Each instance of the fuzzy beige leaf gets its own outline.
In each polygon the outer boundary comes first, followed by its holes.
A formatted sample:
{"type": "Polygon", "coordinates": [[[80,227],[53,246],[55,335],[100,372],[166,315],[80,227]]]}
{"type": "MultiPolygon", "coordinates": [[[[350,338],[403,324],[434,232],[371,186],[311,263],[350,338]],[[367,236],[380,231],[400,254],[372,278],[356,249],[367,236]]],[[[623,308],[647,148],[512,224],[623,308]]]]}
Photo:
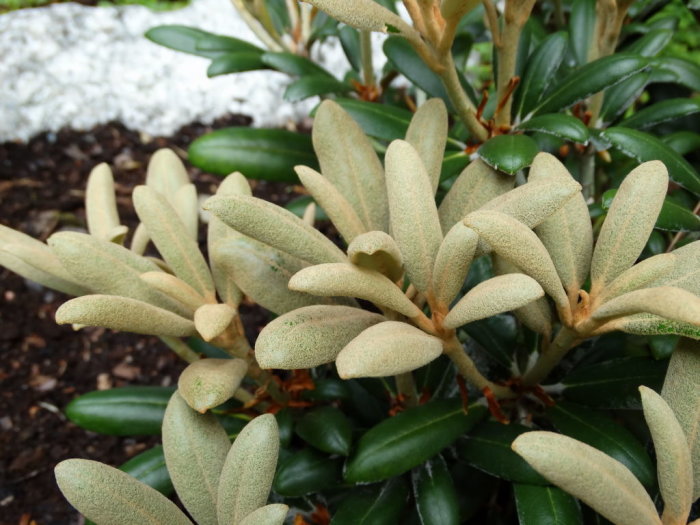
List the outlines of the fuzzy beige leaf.
{"type": "Polygon", "coordinates": [[[611,205],[597,240],[591,263],[591,296],[595,297],[605,286],[634,264],[647,242],[655,223],[666,195],[668,183],[668,176],[666,168],[660,161],[650,161],[642,164],[629,173],[622,183],[611,205]]]}
{"type": "Polygon", "coordinates": [[[209,358],[190,363],[181,374],[178,380],[178,391],[180,395],[192,409],[203,414],[207,411],[229,400],[238,388],[248,369],[247,363],[242,359],[219,359],[209,358]]]}
{"type": "Polygon", "coordinates": [[[241,290],[261,306],[279,315],[297,308],[329,301],[288,289],[288,284],[291,277],[306,266],[304,262],[294,257],[249,238],[239,237],[223,241],[216,246],[214,256],[221,263],[221,269],[227,273],[241,290]]]}
{"type": "Polygon", "coordinates": [[[104,162],[92,169],[87,182],[85,202],[87,224],[90,234],[107,241],[111,241],[110,234],[115,228],[121,226],[116,205],[116,201],[113,176],[109,166],[104,162]]]}
{"type": "Polygon", "coordinates": [[[434,295],[437,303],[447,308],[460,292],[468,273],[469,268],[473,259],[478,240],[478,234],[466,226],[462,222],[458,222],[449,230],[439,248],[435,261],[432,278],[434,295]]]}
{"type": "Polygon", "coordinates": [[[544,296],[544,291],[538,282],[526,275],[520,274],[508,274],[489,279],[479,284],[473,288],[453,307],[445,318],[443,324],[445,328],[452,329],[474,321],[519,308],[544,296]]]}
{"type": "Polygon", "coordinates": [[[106,241],[118,244],[123,245],[127,234],[129,230],[127,226],[120,225],[113,228],[106,234],[106,241]]]}
{"type": "Polygon", "coordinates": [[[636,335],[679,335],[693,339],[700,340],[700,328],[696,325],[671,320],[657,315],[647,314],[634,314],[636,315],[627,316],[610,320],[595,330],[594,334],[597,335],[617,330],[636,335]]]}
{"type": "Polygon", "coordinates": [[[670,253],[662,253],[646,259],[634,265],[614,279],[609,285],[604,288],[596,299],[596,303],[603,303],[611,299],[646,286],[666,275],[673,270],[678,259],[677,255],[670,253]]]}
{"type": "MultiPolygon", "coordinates": [[[[321,172],[349,202],[365,227],[363,231],[379,230],[388,232],[388,218],[387,195],[382,165],[371,143],[360,127],[350,115],[336,103],[326,99],[319,107],[315,117],[312,135],[314,149],[319,160],[321,172]]],[[[381,10],[385,9],[369,0],[362,0],[381,10]]],[[[331,262],[329,261],[310,261],[314,262],[331,262]]]]}
{"type": "Polygon", "coordinates": [[[681,340],[671,357],[661,393],[663,397],[672,409],[685,434],[691,453],[694,479],[692,501],[697,500],[700,496],[700,343],[687,340],[681,340]]]}
{"type": "Polygon", "coordinates": [[[70,459],[60,462],[55,469],[56,481],[61,491],[71,505],[87,518],[100,524],[141,525],[192,525],[191,521],[180,511],[176,505],[159,492],[122,471],[96,461],[81,459],[70,459]]]}
{"type": "Polygon", "coordinates": [[[289,507],[286,504],[269,504],[254,511],[245,517],[240,523],[240,525],[283,525],[285,518],[289,511],[289,507]]]}
{"type": "Polygon", "coordinates": [[[0,264],[25,278],[29,279],[49,288],[71,295],[79,296],[90,293],[89,289],[78,283],[74,277],[65,269],[58,258],[47,245],[27,235],[4,226],[0,225],[0,264]]]}
{"type": "Polygon", "coordinates": [[[287,313],[268,323],[258,336],[255,345],[256,359],[262,368],[271,369],[293,369],[310,368],[334,361],[341,350],[362,331],[369,327],[386,320],[383,316],[353,307],[324,305],[316,305],[300,308],[287,313]]]}
{"type": "Polygon", "coordinates": [[[150,241],[148,234],[145,227],[142,223],[139,223],[135,230],[131,240],[130,249],[133,252],[139,255],[143,255],[150,241]]]}
{"type": "Polygon", "coordinates": [[[141,274],[140,277],[146,284],[186,306],[192,313],[205,303],[204,298],[199,294],[188,284],[171,274],[160,271],[152,271],[141,274]]]}
{"type": "Polygon", "coordinates": [[[182,337],[196,334],[193,322],[176,314],[153,305],[131,298],[108,295],[86,295],[71,300],[63,304],[56,312],[56,323],[61,324],[77,324],[87,326],[99,326],[116,330],[144,334],[182,337]]]}
{"type": "Polygon", "coordinates": [[[226,432],[213,414],[200,414],[191,409],[178,392],[175,392],[168,403],[163,420],[162,434],[163,448],[167,469],[178,496],[188,511],[199,525],[218,525],[216,510],[220,475],[230,448],[230,443],[226,432]]]}
{"type": "Polygon", "coordinates": [[[514,177],[503,174],[495,170],[477,158],[470,163],[459,175],[441,203],[438,211],[442,230],[445,235],[453,226],[469,214],[500,195],[512,189],[514,184],[514,177]]]}
{"type": "Polygon", "coordinates": [[[345,346],[338,355],[336,361],[339,376],[344,379],[363,377],[382,377],[406,373],[426,365],[441,355],[442,351],[442,341],[404,322],[386,321],[366,329],[345,346]]]}
{"type": "Polygon", "coordinates": [[[690,450],[684,432],[670,407],[660,395],[645,386],[639,386],[644,414],[651,434],[656,455],[658,479],[659,487],[664,504],[662,520],[665,525],[686,525],[693,499],[693,475],[690,450]]]}
{"type": "Polygon", "coordinates": [[[237,310],[229,305],[225,304],[206,304],[199,307],[194,314],[194,318],[195,328],[205,341],[210,341],[222,334],[231,323],[237,314],[237,310]]]}
{"type": "Polygon", "coordinates": [[[306,268],[298,272],[289,280],[289,288],[292,290],[325,297],[334,296],[354,297],[370,301],[382,306],[396,311],[410,318],[418,316],[422,313],[390,279],[378,272],[343,263],[329,263],[306,268]]]}
{"type": "Polygon", "coordinates": [[[196,240],[198,235],[199,211],[199,201],[196,188],[193,184],[188,184],[179,188],[173,197],[174,205],[173,207],[182,220],[188,234],[192,239],[196,240]]]}
{"type": "Polygon", "coordinates": [[[76,281],[86,283],[95,293],[133,298],[185,316],[191,314],[189,308],[150,286],[139,277],[144,273],[151,272],[162,273],[153,262],[121,246],[90,235],[74,232],[60,232],[51,236],[47,241],[52,251],[76,281]]]}
{"type": "Polygon", "coordinates": [[[185,168],[182,162],[175,152],[169,149],[164,148],[155,152],[151,158],[148,165],[146,179],[146,184],[165,197],[173,204],[171,200],[179,188],[190,183],[189,177],[185,168]]]}
{"type": "Polygon", "coordinates": [[[277,249],[314,264],[330,262],[341,262],[346,260],[345,254],[323,235],[287,210],[258,198],[244,195],[231,195],[223,197],[216,196],[206,201],[205,207],[230,227],[241,233],[277,249]]]}
{"type": "Polygon", "coordinates": [[[434,258],[438,251],[442,240],[442,233],[428,174],[419,155],[411,145],[404,141],[396,140],[390,144],[385,157],[387,191],[389,203],[391,232],[402,254],[406,274],[413,285],[420,291],[426,293],[431,289],[434,258]]]}
{"type": "MultiPolygon", "coordinates": [[[[564,286],[570,297],[575,297],[588,276],[593,248],[593,233],[588,207],[582,194],[578,191],[574,196],[567,200],[562,207],[538,225],[536,232],[548,251],[564,286]]],[[[529,172],[529,181],[533,183],[562,181],[562,186],[570,186],[576,183],[562,163],[553,155],[546,153],[539,153],[535,158],[529,172]]]]}
{"type": "Polygon", "coordinates": [[[446,107],[442,99],[434,98],[422,104],[413,116],[407,130],[405,140],[415,148],[427,169],[432,188],[432,192],[434,196],[439,183],[448,130],[448,115],[446,107]]]}
{"type": "Polygon", "coordinates": [[[649,286],[672,286],[684,289],[697,295],[700,295],[700,240],[688,244],[671,252],[677,259],[672,269],[652,282],[649,286]]]}
{"type": "Polygon", "coordinates": [[[315,223],[316,211],[317,206],[315,202],[311,201],[313,202],[308,203],[304,210],[302,217],[303,222],[304,222],[310,226],[313,227],[315,223]]]}
{"type": "Polygon", "coordinates": [[[334,19],[344,23],[354,28],[367,31],[399,33],[405,36],[412,35],[415,31],[396,14],[371,0],[355,0],[351,3],[344,0],[303,0],[329,15],[334,19]]]}
{"type": "Polygon", "coordinates": [[[465,224],[473,229],[490,245],[497,254],[510,262],[535,279],[555,302],[560,312],[569,312],[569,302],[553,263],[546,249],[535,233],[522,223],[510,216],[497,211],[480,211],[471,214],[464,219],[465,224]]]}
{"type": "Polygon", "coordinates": [[[551,432],[537,431],[521,434],[512,444],[513,450],[521,456],[538,472],[552,483],[581,500],[603,516],[617,525],[662,525],[654,505],[644,488],[636,478],[623,464],[600,451],[590,446],[569,437],[551,432]]]}
{"type": "Polygon", "coordinates": [[[327,178],[314,170],[305,166],[296,166],[295,170],[302,183],[326,213],[348,244],[356,237],[367,231],[363,223],[349,202],[327,178]]]}
{"type": "Polygon", "coordinates": [[[660,316],[675,321],[700,326],[700,297],[680,288],[664,287],[647,288],[633,291],[610,300],[595,310],[591,315],[592,319],[600,320],[613,317],[620,317],[632,315],[639,313],[648,313],[660,316]]]}
{"type": "Polygon", "coordinates": [[[401,253],[393,238],[386,233],[381,231],[371,231],[358,236],[352,241],[348,247],[348,258],[352,264],[372,270],[380,272],[394,282],[398,281],[403,276],[403,262],[401,253]]]}
{"type": "Polygon", "coordinates": [[[275,417],[269,413],[255,418],[244,427],[235,440],[226,458],[219,483],[217,513],[219,524],[237,524],[252,512],[266,504],[275,473],[278,457],[280,440],[278,427],[275,417]]]}
{"type": "Polygon", "coordinates": [[[215,292],[213,280],[207,264],[195,240],[187,236],[186,228],[181,219],[165,198],[148,186],[137,186],[133,193],[133,202],[139,218],[145,226],[150,236],[160,253],[176,275],[191,286],[209,302],[213,302],[215,298],[215,292]]]}

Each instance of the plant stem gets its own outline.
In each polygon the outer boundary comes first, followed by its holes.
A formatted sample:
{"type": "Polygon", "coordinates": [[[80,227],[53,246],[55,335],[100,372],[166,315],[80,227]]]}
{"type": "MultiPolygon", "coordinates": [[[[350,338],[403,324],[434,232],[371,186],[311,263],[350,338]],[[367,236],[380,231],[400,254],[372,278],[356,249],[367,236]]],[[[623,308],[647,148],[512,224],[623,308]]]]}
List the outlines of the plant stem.
{"type": "Polygon", "coordinates": [[[450,98],[455,107],[460,118],[469,130],[472,137],[481,143],[488,138],[488,132],[476,117],[475,107],[469,99],[461,85],[451,53],[448,53],[445,59],[445,67],[440,76],[450,98]]]}
{"type": "Polygon", "coordinates": [[[509,398],[514,397],[513,392],[507,387],[493,383],[486,378],[479,372],[471,358],[467,355],[457,337],[453,335],[451,339],[443,342],[443,351],[453,362],[457,368],[458,372],[468,381],[482,391],[487,387],[492,391],[496,398],[509,398]]]}
{"type": "Polygon", "coordinates": [[[563,326],[551,344],[542,352],[533,367],[524,374],[522,383],[526,386],[533,386],[541,382],[557,365],[570,349],[574,347],[580,340],[579,335],[573,330],[565,326],[563,326]]]}
{"type": "Polygon", "coordinates": [[[403,395],[403,400],[406,407],[413,407],[417,406],[418,400],[418,394],[412,372],[408,372],[396,375],[395,380],[398,393],[403,395]]]}
{"type": "Polygon", "coordinates": [[[373,57],[371,37],[371,31],[361,30],[360,33],[360,45],[363,79],[363,83],[367,86],[373,86],[375,82],[373,63],[373,57]]]}
{"type": "Polygon", "coordinates": [[[284,51],[285,49],[281,42],[276,41],[263,27],[260,23],[248,10],[245,6],[242,0],[231,0],[234,7],[238,12],[244,21],[253,32],[269,50],[278,52],[280,51],[284,51]]]}
{"type": "Polygon", "coordinates": [[[159,338],[179,357],[185,361],[191,363],[199,360],[200,356],[185,343],[181,340],[177,338],[168,336],[160,336],[159,338]]]}
{"type": "Polygon", "coordinates": [[[581,158],[581,177],[582,193],[586,203],[588,203],[595,198],[595,149],[591,143],[586,149],[581,158]]]}

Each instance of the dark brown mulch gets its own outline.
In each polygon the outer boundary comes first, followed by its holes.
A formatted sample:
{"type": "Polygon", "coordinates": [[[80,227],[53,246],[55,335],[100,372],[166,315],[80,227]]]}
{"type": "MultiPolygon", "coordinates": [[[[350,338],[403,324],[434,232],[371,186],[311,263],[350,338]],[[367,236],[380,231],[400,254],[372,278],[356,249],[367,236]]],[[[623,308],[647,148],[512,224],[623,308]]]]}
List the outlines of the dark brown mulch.
{"type": "MultiPolygon", "coordinates": [[[[62,412],[67,403],[77,396],[96,389],[132,385],[170,385],[175,383],[183,365],[158,339],[99,329],[86,329],[75,333],[69,326],[57,326],[53,319],[56,310],[68,297],[34,285],[0,267],[0,506],[0,525],[55,525],[78,524],[81,520],[65,501],[55,486],[52,469],[58,461],[71,457],[96,459],[116,466],[159,441],[158,437],[120,438],[89,433],[67,421],[62,412]]],[[[120,213],[125,224],[133,225],[136,219],[129,198],[132,187],[144,181],[147,162],[152,153],[162,147],[171,147],[184,156],[187,145],[195,138],[212,129],[234,125],[249,125],[250,119],[240,116],[230,116],[207,126],[195,124],[184,127],[171,138],[141,136],[117,123],[100,126],[88,132],[62,131],[56,134],[42,134],[26,144],[0,143],[0,223],[44,240],[58,228],[84,226],[84,188],[90,169],[101,162],[109,162],[115,175],[120,213]]],[[[279,184],[258,183],[255,194],[277,202],[288,201],[290,188],[279,184]]],[[[190,172],[200,192],[212,193],[220,180],[191,167],[190,172]]],[[[264,321],[266,315],[258,309],[243,311],[246,328],[254,334],[264,321]]]]}

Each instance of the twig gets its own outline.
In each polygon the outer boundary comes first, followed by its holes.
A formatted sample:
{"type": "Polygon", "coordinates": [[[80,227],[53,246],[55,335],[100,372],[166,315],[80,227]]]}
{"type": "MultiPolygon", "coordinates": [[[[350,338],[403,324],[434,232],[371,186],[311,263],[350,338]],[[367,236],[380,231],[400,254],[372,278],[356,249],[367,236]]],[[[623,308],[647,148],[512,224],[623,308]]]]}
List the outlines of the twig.
{"type": "MultiPolygon", "coordinates": [[[[668,247],[666,252],[671,252],[679,241],[688,233],[684,231],[680,231],[675,234],[668,247]]],[[[694,208],[692,213],[696,215],[700,212],[700,200],[694,208]]]]}
{"type": "Polygon", "coordinates": [[[514,397],[514,393],[507,387],[493,383],[487,379],[479,372],[471,358],[465,352],[456,336],[451,336],[453,337],[443,343],[443,351],[453,362],[464,379],[468,381],[482,391],[487,387],[497,399],[514,397]]]}
{"type": "Polygon", "coordinates": [[[371,31],[361,30],[360,33],[360,46],[362,67],[363,81],[366,86],[374,86],[375,82],[373,63],[373,57],[371,37],[371,31]]]}
{"type": "Polygon", "coordinates": [[[485,141],[488,137],[488,133],[486,129],[479,121],[476,117],[475,107],[469,99],[461,85],[451,54],[448,54],[445,60],[445,68],[440,76],[448,94],[457,111],[460,118],[468,129],[473,138],[480,142],[485,141]]]}
{"type": "Polygon", "coordinates": [[[552,343],[543,350],[533,367],[528,370],[523,377],[522,381],[525,386],[532,386],[541,382],[554,369],[567,353],[572,348],[581,340],[580,336],[573,330],[564,325],[557,334],[552,343]]]}
{"type": "Polygon", "coordinates": [[[403,401],[407,407],[415,407],[418,403],[418,394],[412,372],[407,372],[405,373],[396,375],[395,380],[398,393],[403,396],[403,401]]]}

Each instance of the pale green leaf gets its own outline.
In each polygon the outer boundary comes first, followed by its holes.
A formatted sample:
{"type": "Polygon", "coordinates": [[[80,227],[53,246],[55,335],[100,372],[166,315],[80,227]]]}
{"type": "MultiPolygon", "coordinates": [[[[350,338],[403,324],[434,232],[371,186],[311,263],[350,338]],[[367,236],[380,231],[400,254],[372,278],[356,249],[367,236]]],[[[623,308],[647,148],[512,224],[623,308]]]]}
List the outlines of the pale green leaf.
{"type": "Polygon", "coordinates": [[[650,161],[642,164],[629,173],[621,185],[611,205],[595,246],[591,264],[591,296],[595,297],[610,282],[634,264],[647,242],[662,206],[668,186],[668,173],[662,162],[650,161]]]}
{"type": "Polygon", "coordinates": [[[150,286],[184,305],[189,309],[192,314],[201,306],[205,303],[204,298],[190,286],[186,283],[173,275],[162,271],[150,271],[140,275],[141,280],[150,286]]]}
{"type": "Polygon", "coordinates": [[[239,387],[248,369],[248,364],[242,359],[223,359],[207,358],[190,363],[181,374],[178,380],[178,391],[180,395],[192,409],[203,414],[207,411],[229,400],[239,387]]]}
{"type": "Polygon", "coordinates": [[[366,269],[345,263],[330,263],[308,267],[295,274],[289,281],[290,290],[321,296],[339,296],[354,297],[370,301],[382,306],[396,311],[410,318],[418,316],[422,313],[390,279],[376,271],[366,269]]]}
{"type": "Polygon", "coordinates": [[[406,274],[413,285],[421,292],[427,292],[431,289],[434,258],[442,241],[442,234],[436,206],[432,194],[431,184],[423,162],[413,146],[404,141],[396,140],[389,146],[385,158],[387,191],[389,202],[391,233],[402,253],[406,274]]]}
{"type": "Polygon", "coordinates": [[[647,313],[660,316],[675,321],[700,326],[700,297],[680,288],[662,286],[664,287],[646,288],[627,293],[610,300],[593,311],[591,317],[599,321],[607,318],[628,316],[640,313],[647,313]]]}
{"type": "Polygon", "coordinates": [[[99,524],[140,525],[191,525],[191,521],[182,513],[175,504],[157,491],[120,470],[98,462],[84,459],[70,459],[60,462],[55,468],[56,481],[61,491],[71,505],[87,518],[99,524]]]}
{"type": "Polygon", "coordinates": [[[163,420],[163,448],[167,469],[178,496],[185,507],[199,525],[218,525],[216,513],[219,479],[230,447],[229,436],[213,414],[198,414],[183,400],[179,393],[175,392],[168,403],[163,420]]]}
{"type": "Polygon", "coordinates": [[[646,286],[660,278],[663,279],[676,265],[678,256],[673,253],[663,253],[648,258],[636,264],[621,274],[602,290],[596,301],[601,303],[624,294],[646,286]]]}
{"type": "Polygon", "coordinates": [[[329,15],[334,19],[360,30],[379,32],[399,33],[405,36],[416,32],[396,14],[382,6],[372,0],[355,0],[351,3],[344,0],[303,0],[329,15]]]}
{"type": "Polygon", "coordinates": [[[694,478],[692,500],[697,500],[700,496],[700,343],[682,339],[678,346],[672,354],[661,393],[663,397],[672,409],[685,434],[691,454],[694,478]]]}
{"type": "Polygon", "coordinates": [[[363,223],[356,213],[352,206],[334,185],[324,176],[312,169],[305,166],[296,166],[295,170],[302,183],[316,201],[321,206],[348,244],[356,237],[367,231],[363,223]]]}
{"type": "Polygon", "coordinates": [[[673,410],[659,394],[644,386],[639,386],[644,414],[652,437],[656,456],[659,487],[664,504],[662,519],[665,524],[686,524],[693,500],[693,475],[690,450],[684,432],[674,414],[673,410]]]}
{"type": "MultiPolygon", "coordinates": [[[[360,127],[341,106],[330,100],[325,100],[319,107],[315,117],[312,135],[314,149],[318,158],[322,173],[350,203],[368,231],[374,230],[387,231],[388,225],[387,193],[381,163],[369,140],[360,127]]],[[[370,0],[362,0],[381,10],[385,9],[370,0]]]]}
{"type": "Polygon", "coordinates": [[[671,286],[682,288],[695,294],[700,296],[700,240],[688,244],[671,252],[677,257],[674,267],[651,283],[651,286],[671,286]]]}
{"type": "Polygon", "coordinates": [[[363,330],[385,320],[383,316],[353,307],[339,306],[314,305],[300,308],[285,314],[267,324],[260,333],[255,344],[256,359],[262,368],[273,369],[295,369],[310,368],[334,361],[340,351],[363,330]]]}
{"type": "Polygon", "coordinates": [[[537,431],[521,434],[512,444],[513,450],[525,459],[532,467],[549,481],[578,498],[604,517],[618,525],[662,525],[654,505],[643,486],[623,464],[592,447],[569,437],[551,432],[537,431]]]}
{"type": "Polygon", "coordinates": [[[345,254],[321,233],[305,223],[291,212],[261,199],[245,195],[230,195],[223,197],[216,196],[206,201],[205,208],[235,230],[259,241],[310,263],[317,264],[329,262],[341,262],[346,260],[345,254]]]}
{"type": "Polygon", "coordinates": [[[215,292],[212,276],[195,240],[187,236],[186,228],[181,219],[165,198],[148,186],[137,186],[133,193],[133,202],[139,218],[145,226],[150,236],[160,253],[176,275],[191,286],[208,301],[214,300],[215,292]]]}
{"type": "Polygon", "coordinates": [[[121,226],[117,209],[113,177],[109,166],[104,162],[92,169],[88,179],[85,200],[85,207],[88,230],[90,234],[109,242],[115,228],[121,226]]]}
{"type": "Polygon", "coordinates": [[[348,247],[348,258],[352,264],[372,270],[380,272],[394,282],[398,281],[403,276],[403,262],[401,253],[393,238],[386,233],[381,231],[371,231],[358,236],[352,241],[348,247]]]}
{"type": "Polygon", "coordinates": [[[444,198],[439,208],[439,216],[442,230],[445,235],[451,229],[453,225],[460,221],[469,214],[500,195],[512,189],[514,182],[514,177],[502,174],[491,168],[481,160],[477,158],[470,163],[460,174],[444,198]]]}
{"type": "Polygon", "coordinates": [[[196,332],[193,322],[169,311],[135,299],[109,295],[86,295],[71,300],[63,304],[56,312],[56,323],[61,324],[75,324],[87,326],[98,326],[123,331],[152,335],[182,337],[192,335],[196,332]]]}
{"type": "Polygon", "coordinates": [[[474,321],[519,308],[544,296],[544,292],[539,283],[527,275],[512,273],[491,278],[479,284],[473,288],[453,307],[445,318],[443,324],[447,329],[453,329],[474,321]]]}
{"type": "Polygon", "coordinates": [[[403,322],[387,321],[366,329],[345,346],[338,355],[336,361],[339,376],[344,379],[360,377],[382,377],[400,374],[414,370],[423,366],[440,356],[442,352],[442,343],[440,339],[427,334],[419,329],[403,322]]]}
{"type": "Polygon", "coordinates": [[[173,197],[174,205],[173,207],[182,220],[187,233],[192,239],[196,240],[198,235],[199,207],[199,201],[196,188],[193,184],[188,184],[179,188],[173,197]]]}
{"type": "MultiPolygon", "coordinates": [[[[573,197],[566,201],[564,205],[537,226],[535,231],[547,249],[564,286],[570,297],[575,297],[588,276],[593,248],[593,232],[588,207],[582,194],[577,192],[573,197]]],[[[575,183],[569,172],[557,158],[547,153],[541,153],[536,156],[530,169],[529,181],[562,181],[562,185],[575,183]]]]}
{"type": "Polygon", "coordinates": [[[440,246],[435,261],[432,278],[434,295],[437,303],[447,308],[460,292],[465,280],[474,255],[478,240],[478,235],[471,229],[467,227],[461,222],[457,222],[448,232],[440,246]]]}
{"type": "Polygon", "coordinates": [[[283,525],[286,516],[289,511],[289,507],[286,504],[270,504],[260,508],[251,513],[240,522],[240,525],[283,525]]]}
{"type": "Polygon", "coordinates": [[[238,313],[236,309],[225,303],[223,304],[204,304],[197,309],[194,314],[194,318],[195,328],[205,341],[210,341],[222,334],[226,330],[238,313]]]}
{"type": "Polygon", "coordinates": [[[275,417],[269,413],[257,417],[247,424],[236,438],[226,458],[219,483],[217,513],[219,524],[234,524],[239,523],[252,512],[264,505],[267,501],[277,464],[280,442],[278,426],[275,417]]]}
{"type": "Polygon", "coordinates": [[[432,188],[432,194],[434,195],[439,184],[443,158],[446,144],[448,128],[448,113],[444,102],[438,98],[433,98],[422,104],[413,116],[407,130],[405,140],[415,148],[427,170],[432,188]]]}

